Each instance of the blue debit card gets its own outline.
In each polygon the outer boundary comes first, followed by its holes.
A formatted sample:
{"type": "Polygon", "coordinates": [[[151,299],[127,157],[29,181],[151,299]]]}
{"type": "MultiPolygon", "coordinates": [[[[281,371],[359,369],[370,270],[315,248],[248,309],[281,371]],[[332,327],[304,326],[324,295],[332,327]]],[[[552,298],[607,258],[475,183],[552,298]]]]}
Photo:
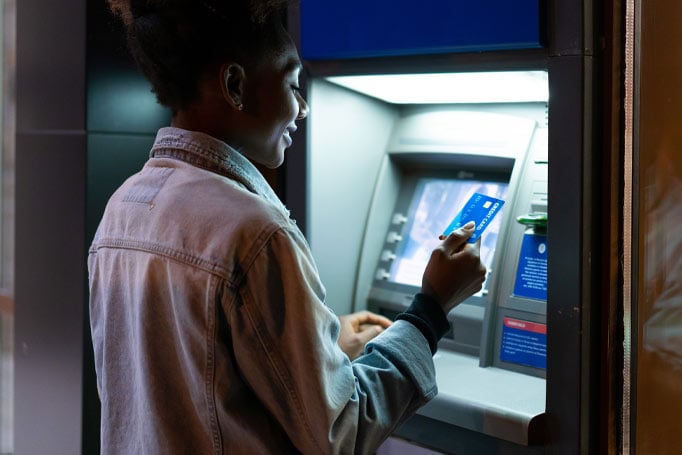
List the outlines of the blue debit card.
{"type": "Polygon", "coordinates": [[[446,236],[455,230],[471,221],[475,221],[475,229],[468,241],[470,244],[476,242],[506,201],[478,193],[474,193],[443,233],[446,236]]]}

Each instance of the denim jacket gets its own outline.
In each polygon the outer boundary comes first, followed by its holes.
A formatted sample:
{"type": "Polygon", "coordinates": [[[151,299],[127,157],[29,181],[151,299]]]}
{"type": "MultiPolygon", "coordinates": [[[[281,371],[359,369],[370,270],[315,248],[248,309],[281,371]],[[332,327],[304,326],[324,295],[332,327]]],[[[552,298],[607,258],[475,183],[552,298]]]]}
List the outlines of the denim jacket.
{"type": "Polygon", "coordinates": [[[435,373],[429,343],[412,323],[400,319],[367,345],[365,353],[353,362],[338,348],[339,320],[324,303],[325,292],[306,241],[275,194],[252,164],[229,146],[204,134],[173,128],[161,128],[144,169],[127,180],[111,197],[89,252],[90,314],[99,394],[102,405],[101,434],[102,454],[189,454],[372,453],[401,421],[436,394],[435,373]]]}

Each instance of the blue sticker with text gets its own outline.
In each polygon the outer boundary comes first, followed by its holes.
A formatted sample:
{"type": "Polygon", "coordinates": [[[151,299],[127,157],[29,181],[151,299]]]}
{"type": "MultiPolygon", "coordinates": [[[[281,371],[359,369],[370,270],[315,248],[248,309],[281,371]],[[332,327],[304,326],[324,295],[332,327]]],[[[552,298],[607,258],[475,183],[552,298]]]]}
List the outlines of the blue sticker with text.
{"type": "Polygon", "coordinates": [[[547,296],[547,236],[530,233],[524,234],[519,260],[514,290],[514,295],[531,299],[546,300],[547,296]]]}
{"type": "Polygon", "coordinates": [[[467,243],[474,243],[481,235],[504,204],[504,200],[499,199],[479,193],[474,193],[443,233],[446,237],[455,230],[465,225],[470,221],[475,221],[475,229],[467,243]]]}
{"type": "Polygon", "coordinates": [[[546,351],[546,341],[547,335],[546,324],[536,323],[507,317],[503,318],[502,336],[500,354],[500,360],[508,362],[537,368],[546,369],[547,352],[546,351]]]}

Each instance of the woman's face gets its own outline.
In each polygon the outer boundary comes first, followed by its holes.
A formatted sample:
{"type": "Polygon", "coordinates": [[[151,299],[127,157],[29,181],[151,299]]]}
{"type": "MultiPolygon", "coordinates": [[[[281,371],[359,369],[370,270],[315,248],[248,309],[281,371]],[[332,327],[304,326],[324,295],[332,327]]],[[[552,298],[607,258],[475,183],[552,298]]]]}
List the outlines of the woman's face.
{"type": "Polygon", "coordinates": [[[250,159],[269,168],[276,168],[283,163],[285,149],[292,145],[292,135],[297,128],[296,121],[304,119],[308,112],[308,105],[300,93],[299,78],[301,63],[296,49],[288,35],[283,51],[263,64],[247,73],[243,101],[243,109],[245,128],[240,151],[250,159]]]}

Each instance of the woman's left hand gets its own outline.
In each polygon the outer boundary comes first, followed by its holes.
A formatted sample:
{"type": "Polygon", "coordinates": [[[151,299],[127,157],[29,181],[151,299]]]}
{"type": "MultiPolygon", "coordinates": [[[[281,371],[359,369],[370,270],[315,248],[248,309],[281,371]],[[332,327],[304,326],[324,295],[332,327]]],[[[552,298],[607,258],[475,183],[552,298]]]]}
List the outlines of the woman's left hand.
{"type": "Polygon", "coordinates": [[[342,351],[344,351],[352,361],[362,353],[367,342],[379,335],[385,329],[389,327],[392,323],[388,318],[368,311],[362,311],[339,317],[341,325],[338,344],[342,351]]]}

